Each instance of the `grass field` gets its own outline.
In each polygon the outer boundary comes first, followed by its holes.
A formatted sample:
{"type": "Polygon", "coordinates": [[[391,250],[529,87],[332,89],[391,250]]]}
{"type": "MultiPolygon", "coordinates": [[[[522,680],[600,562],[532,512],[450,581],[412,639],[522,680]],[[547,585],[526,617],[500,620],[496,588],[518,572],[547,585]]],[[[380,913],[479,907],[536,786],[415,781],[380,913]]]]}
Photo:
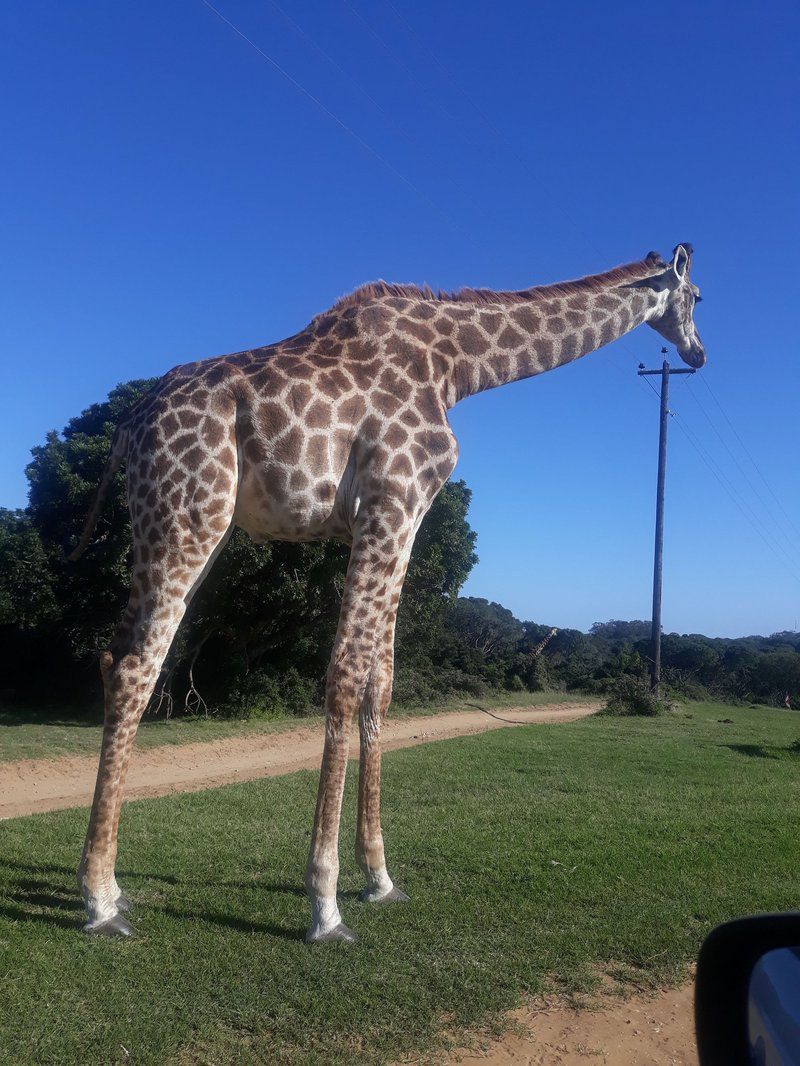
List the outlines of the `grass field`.
{"type": "MultiPolygon", "coordinates": [[[[73,713],[46,711],[41,712],[12,708],[0,711],[0,763],[31,758],[47,758],[71,755],[99,755],[102,730],[102,712],[91,718],[81,717],[73,713]]],[[[137,734],[136,745],[142,748],[217,740],[283,730],[301,725],[309,719],[286,717],[264,720],[224,719],[184,717],[167,719],[160,718],[144,719],[137,734]]],[[[392,707],[392,718],[434,713],[477,705],[490,707],[533,706],[580,702],[582,697],[551,692],[533,693],[500,693],[477,699],[469,696],[432,705],[392,707]]]]}
{"type": "Polygon", "coordinates": [[[136,942],[90,940],[77,932],[81,912],[72,877],[85,826],[86,811],[68,811],[9,821],[0,830],[0,1061],[12,1063],[383,1063],[439,1045],[443,1034],[488,1025],[524,994],[552,987],[570,993],[591,989],[600,970],[637,985],[681,979],[708,929],[726,918],[754,911],[792,909],[800,903],[797,827],[800,822],[800,758],[791,747],[800,734],[800,717],[790,712],[693,704],[663,719],[588,718],[574,723],[509,729],[392,753],[385,758],[385,830],[392,874],[413,899],[409,905],[372,909],[353,898],[359,882],[352,855],[355,774],[349,778],[342,837],[342,911],[361,939],[354,947],[302,945],[307,908],[300,890],[317,777],[307,772],[195,794],[130,803],[123,815],[119,879],[138,904],[136,942]]]}

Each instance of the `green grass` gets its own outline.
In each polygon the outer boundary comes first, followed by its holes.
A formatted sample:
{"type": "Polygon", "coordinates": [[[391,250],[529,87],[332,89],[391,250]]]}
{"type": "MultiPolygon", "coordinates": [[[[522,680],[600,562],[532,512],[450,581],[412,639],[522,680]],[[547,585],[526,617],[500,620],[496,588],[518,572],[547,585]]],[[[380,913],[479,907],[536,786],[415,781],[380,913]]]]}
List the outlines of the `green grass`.
{"type": "Polygon", "coordinates": [[[640,985],[680,979],[708,929],[727,918],[754,911],[790,909],[798,905],[797,825],[800,821],[800,757],[790,749],[800,732],[800,718],[790,712],[695,704],[658,719],[589,718],[574,723],[511,729],[391,753],[385,759],[384,816],[391,871],[413,900],[409,905],[372,909],[353,898],[359,882],[352,856],[355,775],[350,774],[342,836],[342,910],[361,941],[352,947],[302,945],[307,908],[300,890],[317,777],[307,772],[200,793],[132,803],[123,812],[119,879],[138,903],[136,942],[97,941],[79,935],[80,904],[71,884],[87,812],[61,812],[5,822],[0,836],[0,1061],[12,1063],[377,1063],[438,1046],[441,1034],[486,1025],[525,994],[555,987],[571,994],[592,988],[600,969],[640,985]]]}
{"type": "MultiPolygon", "coordinates": [[[[47,758],[70,755],[98,755],[102,731],[100,714],[92,719],[58,711],[12,709],[0,711],[0,763],[31,758],[47,758]]],[[[216,740],[279,731],[307,723],[308,719],[287,717],[265,720],[235,720],[210,718],[145,719],[138,730],[136,744],[142,748],[216,740]]],[[[583,697],[558,693],[524,693],[494,694],[481,700],[467,696],[460,699],[444,700],[434,705],[392,708],[392,718],[434,713],[478,705],[490,707],[541,706],[562,702],[580,702],[583,697]]]]}

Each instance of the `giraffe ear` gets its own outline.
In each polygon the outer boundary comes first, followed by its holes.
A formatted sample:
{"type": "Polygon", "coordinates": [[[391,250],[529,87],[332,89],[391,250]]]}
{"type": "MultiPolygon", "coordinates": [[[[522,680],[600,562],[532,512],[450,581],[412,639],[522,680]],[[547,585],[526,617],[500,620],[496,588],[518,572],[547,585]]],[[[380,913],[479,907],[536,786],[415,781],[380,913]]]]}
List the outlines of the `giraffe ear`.
{"type": "Polygon", "coordinates": [[[683,281],[687,276],[691,260],[692,247],[688,244],[678,244],[673,252],[672,269],[675,275],[679,281],[683,281]]]}

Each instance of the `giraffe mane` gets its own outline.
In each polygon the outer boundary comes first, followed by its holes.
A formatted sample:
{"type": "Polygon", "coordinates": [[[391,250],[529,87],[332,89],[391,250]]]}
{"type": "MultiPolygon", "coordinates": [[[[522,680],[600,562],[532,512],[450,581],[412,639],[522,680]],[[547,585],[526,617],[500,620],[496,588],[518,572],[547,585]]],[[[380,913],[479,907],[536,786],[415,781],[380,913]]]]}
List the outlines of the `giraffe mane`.
{"type": "Polygon", "coordinates": [[[367,283],[338,299],[325,314],[356,306],[384,297],[410,298],[436,302],[448,302],[482,304],[512,304],[550,298],[618,286],[652,276],[667,268],[667,264],[657,252],[650,252],[644,259],[619,266],[605,272],[586,276],[579,279],[514,291],[500,291],[465,287],[452,292],[432,289],[429,285],[399,284],[379,280],[367,283]]]}

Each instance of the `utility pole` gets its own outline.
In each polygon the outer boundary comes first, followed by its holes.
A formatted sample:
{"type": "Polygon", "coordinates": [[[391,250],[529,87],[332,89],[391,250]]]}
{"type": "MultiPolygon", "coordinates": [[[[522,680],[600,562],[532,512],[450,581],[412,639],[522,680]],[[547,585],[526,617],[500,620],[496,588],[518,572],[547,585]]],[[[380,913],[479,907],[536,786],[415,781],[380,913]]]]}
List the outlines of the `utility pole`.
{"type": "MultiPolygon", "coordinates": [[[[668,405],[669,379],[671,374],[695,374],[694,368],[680,368],[672,369],[665,358],[661,370],[646,370],[641,363],[638,372],[638,376],[661,375],[660,404],[660,421],[656,511],[651,644],[651,689],[657,697],[660,693],[662,584],[664,511],[668,423],[669,410],[668,405]]],[[[668,349],[662,347],[661,352],[666,357],[668,349]]]]}

